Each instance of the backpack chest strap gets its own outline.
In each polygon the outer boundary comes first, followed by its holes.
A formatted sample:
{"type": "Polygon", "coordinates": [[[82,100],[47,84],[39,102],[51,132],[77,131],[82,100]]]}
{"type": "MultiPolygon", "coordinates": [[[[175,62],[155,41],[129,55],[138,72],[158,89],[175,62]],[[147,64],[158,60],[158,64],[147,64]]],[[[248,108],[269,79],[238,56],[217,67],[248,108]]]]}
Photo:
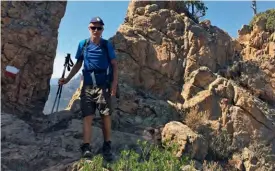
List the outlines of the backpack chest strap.
{"type": "Polygon", "coordinates": [[[88,75],[86,76],[90,77],[89,76],[91,77],[93,86],[97,86],[97,83],[95,74],[106,73],[107,81],[106,79],[106,84],[110,83],[109,82],[108,80],[110,72],[110,67],[108,66],[109,67],[105,70],[83,70],[84,73],[85,71],[88,75]]]}

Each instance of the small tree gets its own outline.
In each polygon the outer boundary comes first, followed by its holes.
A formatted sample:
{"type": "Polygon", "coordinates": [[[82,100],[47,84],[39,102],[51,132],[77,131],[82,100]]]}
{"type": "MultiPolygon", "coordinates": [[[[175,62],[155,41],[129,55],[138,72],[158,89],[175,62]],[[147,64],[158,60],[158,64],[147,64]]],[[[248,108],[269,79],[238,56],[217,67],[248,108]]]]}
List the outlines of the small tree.
{"type": "Polygon", "coordinates": [[[206,12],[208,8],[205,6],[204,2],[196,0],[186,0],[185,3],[186,7],[194,18],[195,18],[196,22],[198,22],[200,18],[206,15],[206,12]]]}
{"type": "Polygon", "coordinates": [[[252,8],[255,16],[257,13],[256,0],[252,0],[252,4],[251,8],[252,8]]]}

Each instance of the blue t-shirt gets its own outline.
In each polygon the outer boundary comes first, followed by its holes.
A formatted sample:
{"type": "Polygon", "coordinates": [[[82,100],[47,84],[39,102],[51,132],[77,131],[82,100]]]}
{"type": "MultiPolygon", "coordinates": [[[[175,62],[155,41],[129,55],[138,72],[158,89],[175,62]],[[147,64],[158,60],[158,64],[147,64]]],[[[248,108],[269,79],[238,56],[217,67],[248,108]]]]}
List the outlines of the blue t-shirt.
{"type": "Polygon", "coordinates": [[[84,70],[98,70],[107,69],[109,65],[107,57],[108,57],[107,54],[108,53],[109,53],[110,62],[113,58],[114,60],[116,57],[113,47],[107,40],[108,52],[106,50],[103,46],[103,39],[101,39],[101,41],[100,45],[98,45],[94,44],[91,40],[88,44],[83,54],[85,55],[85,56],[84,60],[83,57],[81,54],[85,44],[85,40],[80,41],[75,58],[77,59],[81,59],[82,57],[83,61],[84,61],[84,70]]]}

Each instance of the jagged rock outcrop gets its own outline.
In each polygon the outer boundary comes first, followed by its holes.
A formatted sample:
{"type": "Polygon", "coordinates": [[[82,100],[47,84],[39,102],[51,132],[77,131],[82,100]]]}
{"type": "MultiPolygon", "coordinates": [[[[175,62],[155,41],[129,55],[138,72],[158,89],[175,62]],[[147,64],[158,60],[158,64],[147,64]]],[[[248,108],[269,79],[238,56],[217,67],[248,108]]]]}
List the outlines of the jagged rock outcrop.
{"type": "Polygon", "coordinates": [[[270,32],[265,28],[266,20],[256,19],[253,28],[249,27],[248,25],[244,25],[239,31],[239,35],[235,42],[236,50],[240,53],[241,61],[236,61],[233,66],[229,66],[226,71],[220,71],[221,74],[226,77],[232,79],[236,81],[243,87],[249,90],[255,96],[267,102],[271,105],[275,105],[275,41],[275,33],[270,32]]]}
{"type": "MultiPolygon", "coordinates": [[[[235,60],[234,51],[234,46],[229,35],[220,29],[206,22],[196,24],[192,19],[188,18],[184,10],[177,12],[168,6],[163,7],[163,2],[142,2],[132,1],[129,6],[128,12],[126,17],[126,21],[120,26],[115,36],[111,39],[119,57],[119,74],[122,81],[132,86],[148,90],[153,93],[159,95],[160,98],[183,102],[181,95],[182,87],[185,78],[194,70],[202,66],[207,66],[216,73],[219,69],[229,65],[235,60]]],[[[180,2],[168,2],[172,4],[180,2]]]]}
{"type": "Polygon", "coordinates": [[[27,113],[32,115],[39,114],[42,112],[48,96],[50,79],[53,71],[53,66],[58,40],[58,30],[61,20],[65,13],[66,1],[62,2],[24,2],[6,1],[1,3],[1,30],[2,28],[1,37],[2,46],[1,59],[1,88],[2,110],[16,113],[17,114],[26,117],[27,113]],[[14,79],[5,75],[5,70],[7,65],[13,66],[19,69],[19,72],[14,79]]]}
{"type": "MultiPolygon", "coordinates": [[[[226,133],[230,138],[226,147],[221,142],[213,148],[218,148],[218,145],[223,146],[222,148],[232,148],[232,152],[237,152],[250,145],[254,142],[265,145],[271,146],[273,150],[275,146],[275,108],[270,107],[267,103],[254,96],[247,90],[246,90],[232,80],[228,80],[225,78],[215,74],[206,67],[201,67],[201,68],[193,72],[187,80],[184,93],[185,103],[181,106],[188,116],[190,109],[197,109],[195,113],[199,114],[204,111],[210,114],[209,119],[216,122],[220,125],[214,129],[209,125],[208,127],[214,132],[219,132],[226,131],[226,133]]],[[[215,138],[209,140],[210,144],[218,135],[217,133],[212,134],[207,133],[209,139],[211,135],[215,138]]],[[[263,165],[258,165],[257,168],[263,167],[263,165]]],[[[275,153],[271,149],[270,154],[275,153]]]]}
{"type": "Polygon", "coordinates": [[[246,60],[253,59],[259,56],[267,55],[273,57],[271,58],[275,58],[275,35],[274,31],[273,33],[266,29],[266,23],[267,21],[260,18],[257,18],[252,28],[247,25],[243,25],[241,29],[238,32],[238,36],[237,40],[243,48],[241,52],[242,55],[245,61],[246,60]]]}
{"type": "Polygon", "coordinates": [[[80,83],[78,88],[73,95],[70,100],[68,105],[67,106],[65,110],[69,110],[73,112],[74,113],[82,112],[80,110],[80,95],[83,83],[83,80],[81,75],[81,78],[80,83]]]}
{"type": "MultiPolygon", "coordinates": [[[[208,68],[203,67],[192,73],[192,79],[190,79],[190,82],[186,88],[186,92],[188,97],[185,102],[183,106],[184,109],[189,109],[198,106],[198,110],[197,112],[210,110],[210,119],[213,120],[221,119],[221,124],[229,128],[228,132],[235,133],[233,131],[241,130],[243,133],[241,134],[236,133],[236,135],[244,135],[244,132],[247,132],[247,138],[245,138],[247,142],[252,142],[252,138],[257,138],[257,140],[262,140],[266,139],[267,142],[274,139],[275,135],[273,132],[275,129],[275,121],[274,119],[275,109],[270,108],[267,104],[258,98],[255,97],[246,90],[237,85],[234,81],[228,80],[222,77],[213,74],[208,68]],[[203,81],[197,82],[193,80],[202,80],[203,77],[212,78],[212,80],[208,79],[209,82],[203,81]],[[222,104],[222,100],[226,99],[226,104],[222,104]],[[190,87],[200,87],[200,89],[193,89],[190,87]],[[229,109],[227,110],[223,110],[224,107],[229,109]],[[188,86],[191,84],[193,86],[188,86]],[[211,110],[215,109],[215,111],[211,110]]],[[[244,139],[242,138],[235,138],[238,139],[244,139]]],[[[242,145],[246,145],[243,142],[242,145]]]]}
{"type": "MultiPolygon", "coordinates": [[[[194,23],[190,18],[186,17],[184,13],[180,14],[168,9],[163,9],[159,8],[158,3],[153,4],[147,3],[134,4],[134,9],[128,9],[127,19],[120,27],[117,33],[112,39],[114,45],[120,58],[120,76],[123,81],[132,86],[142,88],[155,94],[158,94],[160,98],[172,100],[183,104],[176,107],[182,107],[186,115],[189,110],[197,107],[197,113],[204,111],[209,112],[210,135],[214,137],[219,135],[223,135],[223,131],[226,131],[229,138],[222,148],[228,148],[227,154],[219,154],[217,158],[229,156],[236,152],[242,151],[244,147],[254,142],[270,145],[273,150],[275,144],[274,123],[274,90],[273,69],[274,71],[273,43],[272,34],[261,30],[262,27],[258,26],[250,37],[248,42],[241,36],[235,40],[231,39],[226,33],[215,27],[211,26],[211,22],[206,20],[198,24],[194,23]],[[266,51],[266,56],[260,56],[246,51],[248,47],[266,51]],[[219,77],[220,74],[226,77],[219,77]],[[224,75],[224,69],[227,73],[224,75]]],[[[215,139],[209,139],[210,146],[215,147],[215,143],[219,141],[215,139]]],[[[250,34],[251,30],[241,30],[240,34],[250,34]]],[[[263,168],[263,165],[258,165],[257,168],[263,168]]],[[[274,154],[272,150],[269,153],[274,154]]]]}
{"type": "Polygon", "coordinates": [[[274,76],[275,70],[275,58],[268,56],[258,56],[253,59],[248,59],[250,60],[236,62],[233,66],[229,67],[225,70],[224,71],[220,71],[220,74],[226,77],[227,78],[235,80],[238,84],[248,90],[255,96],[267,102],[271,105],[275,106],[275,74],[274,76]]]}

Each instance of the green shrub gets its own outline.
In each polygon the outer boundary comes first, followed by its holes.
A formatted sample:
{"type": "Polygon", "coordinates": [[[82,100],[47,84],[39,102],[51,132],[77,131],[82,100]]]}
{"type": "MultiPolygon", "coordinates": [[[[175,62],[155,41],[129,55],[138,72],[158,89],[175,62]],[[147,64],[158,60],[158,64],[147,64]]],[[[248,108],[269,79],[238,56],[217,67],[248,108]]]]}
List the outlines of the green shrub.
{"type": "Polygon", "coordinates": [[[216,162],[212,162],[214,161],[207,163],[206,160],[203,164],[203,170],[208,171],[223,171],[223,168],[216,162]]]}
{"type": "Polygon", "coordinates": [[[227,160],[232,154],[235,149],[234,148],[231,144],[232,144],[232,135],[229,134],[226,129],[222,129],[221,132],[220,132],[212,137],[212,138],[209,145],[209,150],[208,154],[211,159],[214,160],[227,160]]]}
{"type": "Polygon", "coordinates": [[[141,151],[141,155],[132,150],[123,150],[120,155],[119,159],[113,163],[107,165],[104,170],[103,166],[103,159],[101,155],[95,156],[91,162],[87,161],[82,162],[82,170],[84,171],[88,170],[101,171],[107,170],[116,171],[156,171],[154,170],[161,171],[179,171],[182,166],[190,163],[190,160],[185,156],[178,158],[174,155],[177,150],[177,145],[174,144],[170,146],[164,146],[164,148],[159,147],[155,145],[150,144],[144,140],[144,142],[138,141],[138,146],[139,144],[141,151]]]}
{"type": "Polygon", "coordinates": [[[95,171],[105,171],[107,170],[102,167],[103,165],[103,157],[100,155],[93,157],[93,160],[88,160],[82,159],[74,165],[72,171],[92,171],[90,170],[95,171]]]}
{"type": "Polygon", "coordinates": [[[121,156],[119,160],[111,166],[112,170],[119,171],[119,170],[128,171],[132,170],[139,171],[149,171],[153,170],[164,171],[174,171],[180,170],[181,166],[187,163],[187,157],[178,158],[174,155],[177,150],[177,146],[176,145],[172,146],[167,146],[163,149],[155,145],[150,144],[145,141],[144,142],[138,141],[138,145],[140,146],[141,150],[141,155],[131,150],[127,151],[125,151],[125,150],[121,152],[121,156]]]}
{"type": "Polygon", "coordinates": [[[252,29],[253,27],[253,26],[258,19],[265,19],[266,21],[266,26],[265,24],[266,29],[270,32],[274,32],[275,30],[275,9],[271,9],[264,12],[261,12],[254,16],[252,20],[250,21],[249,25],[252,29]]]}

